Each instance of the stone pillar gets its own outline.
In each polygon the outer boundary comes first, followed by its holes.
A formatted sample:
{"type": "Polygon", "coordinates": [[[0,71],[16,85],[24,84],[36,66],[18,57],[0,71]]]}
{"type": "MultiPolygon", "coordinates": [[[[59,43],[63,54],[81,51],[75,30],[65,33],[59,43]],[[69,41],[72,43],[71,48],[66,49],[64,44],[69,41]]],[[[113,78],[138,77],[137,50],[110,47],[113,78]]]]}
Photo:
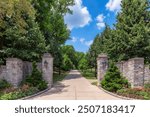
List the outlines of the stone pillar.
{"type": "Polygon", "coordinates": [[[102,79],[103,79],[106,72],[108,68],[108,59],[107,55],[103,54],[102,54],[98,56],[97,61],[97,74],[98,84],[99,86],[102,79]]]}
{"type": "Polygon", "coordinates": [[[18,87],[23,79],[23,64],[22,60],[15,58],[8,58],[6,61],[6,69],[7,75],[6,76],[8,77],[5,79],[15,87],[18,87]]]}
{"type": "Polygon", "coordinates": [[[42,58],[42,75],[44,80],[47,81],[49,87],[52,87],[53,81],[53,56],[52,58],[51,54],[47,53],[45,53],[42,58]]]}
{"type": "Polygon", "coordinates": [[[128,75],[128,79],[131,84],[131,86],[132,88],[137,87],[144,86],[144,58],[132,58],[134,59],[130,59],[128,63],[128,69],[129,67],[128,75]]]}

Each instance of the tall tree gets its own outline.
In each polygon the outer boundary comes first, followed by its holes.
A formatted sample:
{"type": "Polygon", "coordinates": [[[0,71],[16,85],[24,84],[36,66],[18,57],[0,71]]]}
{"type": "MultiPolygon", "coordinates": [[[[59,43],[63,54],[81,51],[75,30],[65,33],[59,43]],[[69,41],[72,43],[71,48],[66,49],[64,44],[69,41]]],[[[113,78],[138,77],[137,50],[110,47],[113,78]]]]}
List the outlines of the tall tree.
{"type": "Polygon", "coordinates": [[[58,61],[60,61],[60,58],[59,58],[61,55],[60,48],[61,48],[60,46],[65,43],[68,38],[69,40],[70,32],[67,28],[67,26],[64,22],[64,15],[69,12],[70,14],[71,12],[69,6],[73,5],[73,1],[75,0],[32,0],[32,3],[37,12],[36,16],[36,20],[38,23],[40,27],[40,29],[44,35],[46,43],[47,50],[53,55],[55,59],[54,60],[54,66],[60,67],[59,66],[58,61]]]}
{"type": "Polygon", "coordinates": [[[24,60],[28,60],[30,61],[34,60],[38,60],[43,52],[45,51],[45,43],[44,38],[42,34],[39,29],[38,25],[35,21],[35,12],[32,6],[28,0],[27,1],[23,0],[1,0],[0,7],[0,55],[1,61],[4,61],[6,57],[18,57],[24,60]]]}
{"type": "MultiPolygon", "coordinates": [[[[124,60],[135,57],[144,57],[147,62],[150,62],[150,15],[150,9],[149,11],[150,5],[148,0],[122,0],[122,5],[121,3],[122,8],[118,15],[117,16],[117,22],[115,25],[114,29],[110,29],[110,27],[106,25],[106,27],[104,31],[101,34],[97,35],[95,39],[93,44],[91,46],[89,52],[90,54],[94,49],[94,52],[95,50],[97,55],[101,53],[107,53],[109,56],[111,60],[116,61],[124,60]]],[[[93,61],[94,61],[93,57],[92,60],[93,61]]]]}
{"type": "Polygon", "coordinates": [[[66,54],[70,59],[75,67],[78,67],[76,66],[77,64],[76,52],[73,46],[69,45],[66,45],[61,47],[62,53],[64,56],[66,54]]]}
{"type": "Polygon", "coordinates": [[[88,67],[88,62],[85,54],[83,58],[82,56],[82,58],[79,62],[79,64],[78,68],[83,71],[88,69],[89,65],[88,67]]]}
{"type": "Polygon", "coordinates": [[[122,3],[122,9],[120,13],[119,13],[117,17],[116,32],[116,39],[117,45],[119,45],[116,51],[120,55],[118,59],[121,60],[127,59],[135,57],[143,57],[148,60],[149,59],[150,59],[150,19],[150,14],[149,7],[150,9],[149,0],[123,0],[122,3]]]}
{"type": "Polygon", "coordinates": [[[65,42],[69,37],[70,32],[67,28],[67,26],[64,22],[64,15],[69,12],[70,12],[69,7],[71,5],[73,5],[73,0],[41,0],[32,0],[32,3],[37,12],[36,22],[37,20],[38,24],[39,22],[40,28],[44,35],[46,40],[46,43],[49,49],[54,48],[51,46],[56,46],[52,43],[64,44],[65,42]]]}

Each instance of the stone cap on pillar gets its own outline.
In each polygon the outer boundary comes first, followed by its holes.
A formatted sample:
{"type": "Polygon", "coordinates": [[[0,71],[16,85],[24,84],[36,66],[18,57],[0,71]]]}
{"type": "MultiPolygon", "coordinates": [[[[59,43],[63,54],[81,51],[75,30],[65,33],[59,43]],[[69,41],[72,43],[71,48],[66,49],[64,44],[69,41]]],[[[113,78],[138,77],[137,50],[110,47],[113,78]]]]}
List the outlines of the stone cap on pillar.
{"type": "Polygon", "coordinates": [[[131,61],[135,61],[139,60],[144,61],[144,58],[140,57],[135,57],[137,58],[132,58],[128,60],[131,61]]]}
{"type": "Polygon", "coordinates": [[[49,53],[44,53],[42,57],[45,58],[53,58],[53,56],[49,53]]]}
{"type": "Polygon", "coordinates": [[[97,59],[102,58],[108,58],[107,54],[101,53],[103,54],[99,54],[97,59]]]}
{"type": "Polygon", "coordinates": [[[21,61],[22,63],[22,60],[18,58],[7,58],[6,61],[21,61]]]}

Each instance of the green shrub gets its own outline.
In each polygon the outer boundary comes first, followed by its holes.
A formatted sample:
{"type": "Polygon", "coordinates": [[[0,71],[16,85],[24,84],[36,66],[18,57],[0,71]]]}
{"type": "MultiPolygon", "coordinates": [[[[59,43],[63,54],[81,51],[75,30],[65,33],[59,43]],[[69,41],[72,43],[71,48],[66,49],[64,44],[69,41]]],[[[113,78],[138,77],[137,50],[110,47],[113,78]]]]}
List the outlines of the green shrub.
{"type": "Polygon", "coordinates": [[[146,88],[150,88],[150,83],[148,83],[143,86],[146,88]]]}
{"type": "Polygon", "coordinates": [[[37,87],[39,90],[43,90],[47,88],[47,82],[43,79],[42,78],[42,74],[37,68],[36,62],[33,62],[32,66],[33,68],[31,75],[30,75],[26,78],[25,83],[28,84],[33,87],[37,87]]]}
{"type": "Polygon", "coordinates": [[[1,94],[0,99],[1,100],[13,100],[28,96],[36,93],[37,91],[38,93],[38,89],[34,87],[30,87],[29,89],[24,91],[21,89],[16,90],[16,91],[4,94],[1,94]]]}
{"type": "Polygon", "coordinates": [[[129,85],[128,81],[122,76],[119,70],[115,64],[113,63],[112,62],[107,72],[106,71],[106,75],[105,75],[103,80],[101,82],[101,86],[105,89],[112,92],[116,92],[118,90],[125,88],[127,88],[129,85]]]}
{"type": "Polygon", "coordinates": [[[83,77],[87,78],[88,79],[96,79],[95,75],[95,71],[90,69],[88,69],[86,70],[80,71],[83,77]]]}
{"type": "Polygon", "coordinates": [[[42,80],[38,85],[37,87],[39,90],[43,90],[47,88],[47,84],[46,81],[42,80]]]}
{"type": "Polygon", "coordinates": [[[11,86],[6,80],[0,80],[0,90],[7,88],[11,86]]]}

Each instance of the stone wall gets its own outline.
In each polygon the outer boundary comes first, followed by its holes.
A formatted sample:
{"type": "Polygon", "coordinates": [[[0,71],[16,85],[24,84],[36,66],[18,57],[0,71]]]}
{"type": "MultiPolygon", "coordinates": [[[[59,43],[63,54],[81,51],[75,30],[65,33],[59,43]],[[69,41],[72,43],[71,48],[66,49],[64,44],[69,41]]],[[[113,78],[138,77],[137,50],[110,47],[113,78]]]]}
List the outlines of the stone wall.
{"type": "Polygon", "coordinates": [[[6,66],[2,65],[4,66],[0,66],[0,80],[4,78],[6,78],[6,66]]]}
{"type": "MultiPolygon", "coordinates": [[[[31,74],[32,70],[32,62],[24,61],[23,64],[23,78],[25,78],[29,75],[31,74]]],[[[42,72],[42,63],[37,63],[37,66],[38,70],[42,72]]]]}
{"type": "MultiPolygon", "coordinates": [[[[0,79],[4,79],[6,80],[14,86],[14,87],[18,87],[23,79],[24,79],[29,75],[32,73],[32,63],[27,61],[23,61],[17,58],[8,58],[6,61],[6,65],[4,66],[0,66],[0,79]]],[[[42,73],[43,79],[45,79],[48,83],[50,88],[52,86],[53,82],[53,60],[52,56],[48,53],[47,53],[45,54],[44,54],[42,58],[42,62],[41,63],[37,63],[37,67],[42,73]]]]}
{"type": "MultiPolygon", "coordinates": [[[[134,58],[132,59],[131,59],[127,61],[123,61],[119,62],[116,64],[123,76],[125,76],[131,84],[131,87],[134,87],[145,86],[143,85],[150,82],[150,71],[149,66],[145,66],[144,63],[144,59],[142,58],[134,58]]],[[[102,56],[104,56],[104,53],[103,55],[99,55],[98,60],[97,58],[98,76],[97,74],[98,82],[99,82],[103,79],[106,72],[106,68],[100,67],[103,65],[101,64],[104,59],[102,56]]],[[[106,62],[108,58],[105,54],[105,60],[106,62]]],[[[108,63],[107,61],[106,63],[108,63]]],[[[106,66],[108,66],[107,64],[106,66]]]]}
{"type": "Polygon", "coordinates": [[[19,59],[15,58],[8,58],[6,61],[6,76],[5,80],[6,80],[10,83],[15,87],[19,86],[19,85],[23,79],[23,61],[19,59]]]}
{"type": "Polygon", "coordinates": [[[144,81],[145,85],[146,83],[150,83],[150,71],[149,66],[145,66],[144,73],[144,81]]]}

